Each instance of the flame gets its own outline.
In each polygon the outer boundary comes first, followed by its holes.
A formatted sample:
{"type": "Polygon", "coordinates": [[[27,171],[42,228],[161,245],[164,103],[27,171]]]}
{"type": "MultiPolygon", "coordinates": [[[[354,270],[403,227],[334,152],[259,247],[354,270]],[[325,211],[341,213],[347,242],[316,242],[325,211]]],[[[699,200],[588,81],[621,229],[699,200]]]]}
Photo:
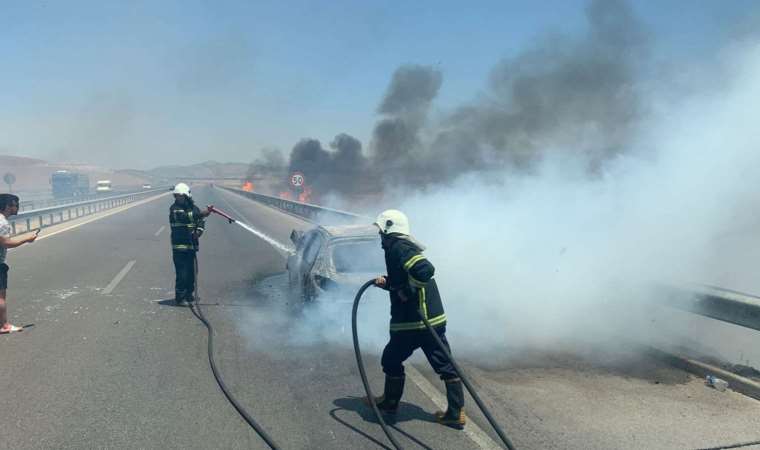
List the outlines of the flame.
{"type": "Polygon", "coordinates": [[[303,203],[307,203],[311,202],[312,193],[312,189],[308,186],[304,186],[302,191],[298,196],[298,201],[303,203]]]}
{"type": "Polygon", "coordinates": [[[243,190],[247,192],[251,192],[254,190],[254,186],[252,182],[251,181],[247,181],[243,184],[242,189],[243,190]]]}
{"type": "Polygon", "coordinates": [[[290,192],[288,191],[283,191],[279,193],[279,198],[286,200],[292,200],[292,196],[290,192]]]}

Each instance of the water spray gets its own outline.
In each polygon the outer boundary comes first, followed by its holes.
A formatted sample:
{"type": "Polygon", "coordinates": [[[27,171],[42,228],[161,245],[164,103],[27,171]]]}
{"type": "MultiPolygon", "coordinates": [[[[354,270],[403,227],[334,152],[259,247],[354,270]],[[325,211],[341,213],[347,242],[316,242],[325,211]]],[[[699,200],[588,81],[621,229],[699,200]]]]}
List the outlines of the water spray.
{"type": "Polygon", "coordinates": [[[277,249],[287,254],[292,254],[294,253],[292,249],[282,244],[276,240],[247,224],[235,219],[229,214],[212,205],[208,205],[207,208],[209,212],[217,214],[225,219],[231,224],[235,224],[265,241],[277,249]]]}

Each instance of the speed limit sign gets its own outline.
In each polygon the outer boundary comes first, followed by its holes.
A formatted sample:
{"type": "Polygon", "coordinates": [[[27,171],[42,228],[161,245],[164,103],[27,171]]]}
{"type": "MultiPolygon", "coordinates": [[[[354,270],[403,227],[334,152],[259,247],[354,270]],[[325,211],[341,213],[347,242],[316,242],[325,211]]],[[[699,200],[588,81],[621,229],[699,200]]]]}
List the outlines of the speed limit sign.
{"type": "Polygon", "coordinates": [[[295,172],[291,175],[290,182],[293,187],[302,187],[305,183],[305,179],[303,173],[299,172],[295,172]]]}

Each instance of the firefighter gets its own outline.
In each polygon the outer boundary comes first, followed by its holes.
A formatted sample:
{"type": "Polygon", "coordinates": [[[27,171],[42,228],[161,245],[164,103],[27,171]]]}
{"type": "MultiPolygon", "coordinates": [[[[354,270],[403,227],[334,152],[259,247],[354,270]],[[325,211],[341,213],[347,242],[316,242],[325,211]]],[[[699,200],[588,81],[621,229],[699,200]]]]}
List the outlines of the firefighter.
{"type": "Polygon", "coordinates": [[[196,256],[199,246],[199,239],[204,231],[204,218],[210,214],[210,207],[202,212],[194,203],[189,186],[184,183],[178,183],[174,188],[173,192],[175,201],[170,207],[171,243],[176,276],[175,287],[175,305],[180,306],[187,306],[194,301],[196,266],[196,256]]]}
{"type": "Polygon", "coordinates": [[[383,352],[381,362],[385,377],[384,394],[376,399],[377,406],[384,414],[396,414],[403,393],[405,378],[403,362],[418,348],[422,349],[432,367],[445,383],[448,405],[448,410],[435,412],[437,422],[457,429],[463,429],[466,422],[464,411],[464,395],[462,382],[450,360],[437,344],[421,319],[420,314],[428,320],[450,353],[450,348],[445,334],[446,326],[446,317],[436,283],[433,277],[435,268],[423,254],[424,247],[411,237],[409,223],[405,214],[397,210],[386,210],[378,216],[375,224],[378,228],[385,256],[387,275],[376,277],[375,285],[389,291],[391,304],[390,339],[383,352]]]}

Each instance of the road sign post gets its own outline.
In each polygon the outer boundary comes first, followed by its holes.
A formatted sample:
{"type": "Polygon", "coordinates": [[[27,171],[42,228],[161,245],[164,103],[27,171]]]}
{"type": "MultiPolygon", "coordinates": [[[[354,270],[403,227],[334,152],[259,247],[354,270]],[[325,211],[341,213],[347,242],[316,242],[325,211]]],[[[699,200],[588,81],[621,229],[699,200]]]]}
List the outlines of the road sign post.
{"type": "Polygon", "coordinates": [[[16,179],[15,174],[9,172],[5,174],[3,178],[4,182],[8,185],[9,192],[12,192],[12,185],[15,183],[16,179]]]}

